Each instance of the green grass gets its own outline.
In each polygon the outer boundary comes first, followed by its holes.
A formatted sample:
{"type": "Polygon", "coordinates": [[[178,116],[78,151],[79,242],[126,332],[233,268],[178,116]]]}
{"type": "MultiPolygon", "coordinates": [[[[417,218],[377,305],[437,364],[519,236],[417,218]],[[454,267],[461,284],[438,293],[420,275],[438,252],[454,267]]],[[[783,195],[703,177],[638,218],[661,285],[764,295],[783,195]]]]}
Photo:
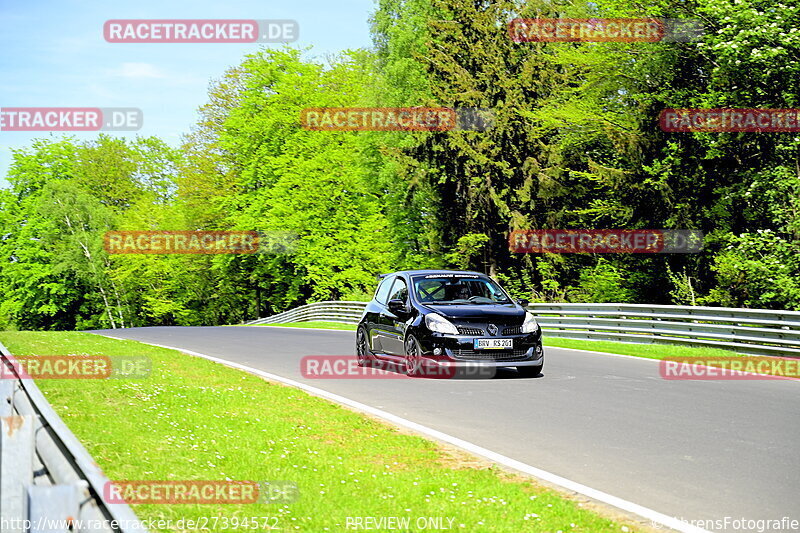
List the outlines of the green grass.
{"type": "Polygon", "coordinates": [[[301,499],[288,505],[133,505],[140,519],[197,519],[203,517],[277,517],[280,530],[317,533],[345,531],[346,517],[445,517],[454,518],[453,530],[469,532],[618,532],[636,529],[631,522],[611,520],[525,478],[511,474],[461,452],[409,434],[299,390],[266,381],[246,373],[171,350],[77,332],[0,332],[0,339],[15,355],[145,355],[153,360],[153,372],[144,380],[40,380],[38,384],[53,406],[111,480],[286,480],[298,483],[301,499]]]}
{"type": "MultiPolygon", "coordinates": [[[[657,359],[668,357],[701,357],[705,358],[726,357],[742,355],[734,351],[714,348],[659,344],[644,344],[624,343],[608,341],[597,341],[573,339],[566,339],[548,336],[545,330],[543,344],[547,346],[594,351],[657,359]]],[[[265,326],[278,326],[302,328],[314,328],[356,331],[355,325],[326,322],[295,322],[283,324],[265,324],[265,326]]]]}
{"type": "Polygon", "coordinates": [[[742,355],[734,351],[707,347],[696,347],[662,344],[638,344],[607,341],[597,341],[548,337],[545,330],[543,344],[547,346],[594,351],[656,359],[662,359],[668,357],[672,357],[723,358],[742,355]]]}

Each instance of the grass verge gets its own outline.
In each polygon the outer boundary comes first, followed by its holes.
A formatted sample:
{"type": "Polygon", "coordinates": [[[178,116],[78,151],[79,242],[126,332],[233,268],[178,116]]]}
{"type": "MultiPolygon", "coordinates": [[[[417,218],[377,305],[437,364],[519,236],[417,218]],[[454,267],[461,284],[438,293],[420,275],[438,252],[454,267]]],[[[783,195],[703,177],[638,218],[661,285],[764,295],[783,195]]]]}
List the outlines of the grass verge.
{"type": "MultiPolygon", "coordinates": [[[[142,520],[227,519],[229,524],[247,517],[274,517],[281,531],[346,531],[347,517],[410,517],[412,525],[420,517],[441,517],[451,530],[471,532],[615,532],[635,530],[634,523],[608,519],[530,480],[505,472],[461,452],[407,433],[298,390],[265,381],[246,373],[171,350],[79,332],[0,332],[0,340],[16,355],[143,355],[152,359],[153,369],[148,378],[136,380],[40,380],[38,384],[53,406],[111,480],[286,480],[298,483],[300,500],[287,505],[133,505],[142,520]]],[[[159,531],[184,531],[177,527],[153,527],[159,531]]]]}
{"type": "Polygon", "coordinates": [[[548,337],[545,330],[544,346],[548,346],[593,351],[656,359],[662,359],[668,357],[691,357],[711,359],[716,357],[727,358],[733,356],[741,356],[742,354],[729,350],[706,347],[697,347],[663,344],[644,344],[624,343],[609,341],[597,341],[548,337]]]}

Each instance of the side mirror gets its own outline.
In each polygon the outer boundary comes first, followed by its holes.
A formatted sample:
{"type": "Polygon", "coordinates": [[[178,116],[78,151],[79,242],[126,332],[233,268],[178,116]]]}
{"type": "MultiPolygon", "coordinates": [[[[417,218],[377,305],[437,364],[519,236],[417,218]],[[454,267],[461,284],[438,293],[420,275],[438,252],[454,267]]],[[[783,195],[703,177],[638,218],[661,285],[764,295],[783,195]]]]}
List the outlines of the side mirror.
{"type": "Polygon", "coordinates": [[[520,306],[525,307],[526,307],[530,304],[529,300],[525,299],[518,299],[517,302],[520,306]]]}
{"type": "Polygon", "coordinates": [[[403,300],[399,299],[393,299],[388,301],[388,307],[391,312],[398,315],[406,314],[409,313],[403,300]]]}

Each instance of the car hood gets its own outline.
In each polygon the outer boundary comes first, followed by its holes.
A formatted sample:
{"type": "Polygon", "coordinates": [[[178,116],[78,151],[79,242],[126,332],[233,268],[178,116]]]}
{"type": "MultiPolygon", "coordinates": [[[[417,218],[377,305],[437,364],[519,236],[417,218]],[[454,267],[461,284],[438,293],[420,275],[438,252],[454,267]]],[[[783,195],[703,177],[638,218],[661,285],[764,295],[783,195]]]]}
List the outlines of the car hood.
{"type": "Polygon", "coordinates": [[[525,312],[523,309],[513,304],[493,305],[470,304],[458,305],[440,305],[425,303],[425,307],[449,319],[464,320],[471,322],[484,322],[495,321],[503,323],[522,323],[525,312]]]}

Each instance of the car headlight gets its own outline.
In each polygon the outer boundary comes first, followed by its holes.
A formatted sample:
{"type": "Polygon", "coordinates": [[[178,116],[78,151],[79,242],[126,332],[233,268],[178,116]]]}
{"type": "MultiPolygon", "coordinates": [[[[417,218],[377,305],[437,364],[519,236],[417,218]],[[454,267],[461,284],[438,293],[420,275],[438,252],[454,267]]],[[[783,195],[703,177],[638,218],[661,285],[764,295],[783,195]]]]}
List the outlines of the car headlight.
{"type": "Polygon", "coordinates": [[[430,331],[445,334],[451,334],[456,335],[458,334],[458,330],[456,326],[439,314],[431,313],[425,316],[425,324],[430,331]]]}
{"type": "Polygon", "coordinates": [[[537,322],[534,317],[531,313],[526,313],[525,319],[522,326],[522,333],[534,333],[536,332],[541,328],[537,322]]]}

